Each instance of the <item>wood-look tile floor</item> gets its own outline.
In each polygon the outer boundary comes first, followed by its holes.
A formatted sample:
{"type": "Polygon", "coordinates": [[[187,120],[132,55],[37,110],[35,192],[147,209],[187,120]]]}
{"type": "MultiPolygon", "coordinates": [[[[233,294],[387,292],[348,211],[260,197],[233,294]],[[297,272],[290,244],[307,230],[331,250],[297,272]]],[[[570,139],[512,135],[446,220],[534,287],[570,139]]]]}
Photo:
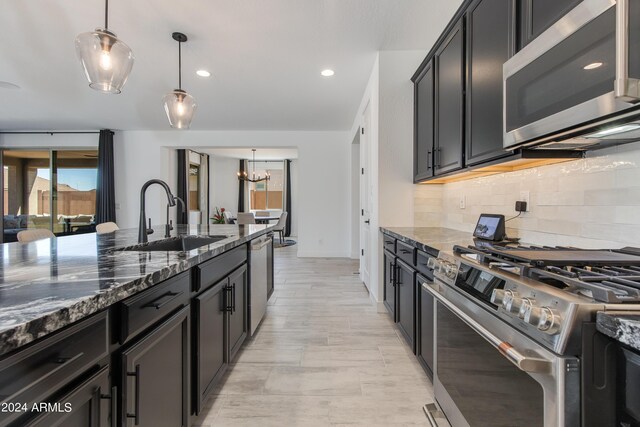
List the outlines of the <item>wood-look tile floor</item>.
{"type": "Polygon", "coordinates": [[[356,424],[374,426],[429,425],[421,408],[433,399],[432,385],[409,348],[405,345],[387,314],[377,312],[357,274],[358,262],[347,259],[313,259],[296,257],[296,246],[275,249],[275,291],[269,302],[267,313],[254,337],[248,340],[195,422],[195,426],[335,426],[356,424]]]}

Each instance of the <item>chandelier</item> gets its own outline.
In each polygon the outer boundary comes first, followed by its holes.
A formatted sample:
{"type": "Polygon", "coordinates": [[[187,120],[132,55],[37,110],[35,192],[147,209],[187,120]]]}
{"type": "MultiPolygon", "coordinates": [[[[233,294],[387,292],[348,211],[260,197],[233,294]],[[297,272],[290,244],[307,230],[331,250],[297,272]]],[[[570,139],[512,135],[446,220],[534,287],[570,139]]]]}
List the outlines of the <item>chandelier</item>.
{"type": "Polygon", "coordinates": [[[252,155],[253,159],[252,161],[253,167],[252,178],[249,178],[247,172],[243,170],[239,171],[237,174],[239,180],[255,183],[265,181],[270,181],[270,173],[266,172],[264,177],[256,176],[255,169],[255,161],[256,163],[255,157],[256,149],[252,149],[252,155]]]}

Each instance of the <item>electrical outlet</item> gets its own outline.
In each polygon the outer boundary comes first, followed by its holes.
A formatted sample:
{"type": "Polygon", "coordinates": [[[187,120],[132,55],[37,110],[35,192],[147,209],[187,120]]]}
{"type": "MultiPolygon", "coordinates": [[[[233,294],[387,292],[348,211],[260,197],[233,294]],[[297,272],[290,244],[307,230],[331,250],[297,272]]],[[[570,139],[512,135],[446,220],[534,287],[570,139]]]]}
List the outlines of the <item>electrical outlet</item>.
{"type": "Polygon", "coordinates": [[[527,207],[525,212],[531,211],[530,210],[530,194],[529,190],[522,190],[524,191],[520,191],[520,196],[519,201],[522,201],[527,203],[527,207]]]}
{"type": "Polygon", "coordinates": [[[463,195],[460,197],[459,204],[459,208],[462,209],[466,209],[466,197],[467,196],[463,195]]]}

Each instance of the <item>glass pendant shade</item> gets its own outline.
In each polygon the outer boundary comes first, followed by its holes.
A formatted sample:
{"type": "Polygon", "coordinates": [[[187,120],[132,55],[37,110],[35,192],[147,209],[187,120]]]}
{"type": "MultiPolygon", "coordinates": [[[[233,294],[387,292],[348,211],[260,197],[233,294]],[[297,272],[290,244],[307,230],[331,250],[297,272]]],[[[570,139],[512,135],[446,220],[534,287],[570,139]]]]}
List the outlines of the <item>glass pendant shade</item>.
{"type": "Polygon", "coordinates": [[[75,41],[76,51],[83,66],[90,88],[106,93],[119,94],[127,80],[132,68],[135,59],[131,49],[123,42],[118,39],[115,34],[107,30],[97,29],[93,32],[88,32],[78,35],[75,41]]]}
{"type": "Polygon", "coordinates": [[[197,107],[194,96],[189,95],[186,91],[179,89],[174,90],[163,97],[164,108],[171,126],[171,127],[179,129],[188,129],[191,123],[195,111],[197,107]]]}

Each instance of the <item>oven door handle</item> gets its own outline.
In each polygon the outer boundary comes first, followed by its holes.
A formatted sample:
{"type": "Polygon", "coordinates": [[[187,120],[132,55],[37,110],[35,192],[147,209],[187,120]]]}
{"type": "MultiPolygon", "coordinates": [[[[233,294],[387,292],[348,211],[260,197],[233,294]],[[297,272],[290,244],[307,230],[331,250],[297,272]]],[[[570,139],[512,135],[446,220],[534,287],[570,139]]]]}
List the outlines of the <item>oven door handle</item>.
{"type": "Polygon", "coordinates": [[[615,35],[616,55],[616,73],[614,85],[614,94],[616,98],[622,101],[632,103],[636,103],[640,101],[640,80],[638,79],[629,77],[629,0],[616,0],[616,31],[615,35]]]}
{"type": "Polygon", "coordinates": [[[505,357],[522,371],[530,373],[550,373],[552,369],[552,362],[548,360],[541,358],[526,356],[516,349],[509,343],[501,340],[490,332],[480,324],[458,308],[450,301],[440,293],[439,289],[440,285],[433,282],[425,282],[425,289],[431,293],[440,303],[452,312],[499,351],[505,357]]]}

